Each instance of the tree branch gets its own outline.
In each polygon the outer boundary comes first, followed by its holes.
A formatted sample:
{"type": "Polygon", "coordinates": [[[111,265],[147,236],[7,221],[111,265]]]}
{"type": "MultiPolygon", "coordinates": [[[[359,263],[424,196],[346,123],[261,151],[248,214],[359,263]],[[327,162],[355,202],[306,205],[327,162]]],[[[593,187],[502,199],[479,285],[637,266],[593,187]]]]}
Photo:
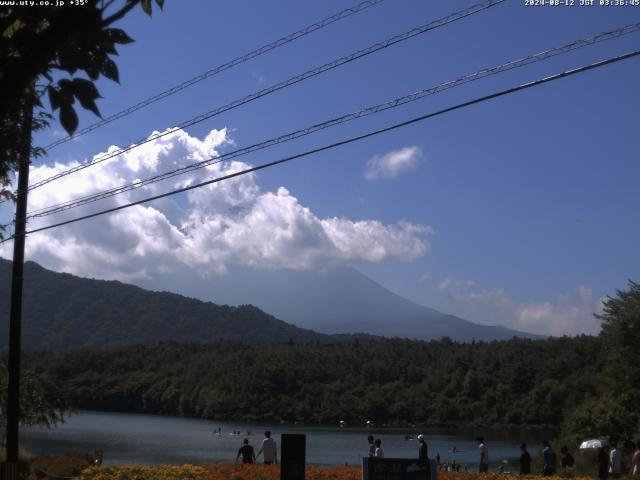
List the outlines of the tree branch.
{"type": "Polygon", "coordinates": [[[115,13],[102,21],[102,26],[108,26],[117,21],[121,19],[136,6],[139,2],[139,0],[133,0],[115,13]]]}
{"type": "Polygon", "coordinates": [[[107,9],[116,1],[114,0],[109,0],[105,3],[103,0],[101,7],[101,10],[103,14],[104,14],[107,9]]]}

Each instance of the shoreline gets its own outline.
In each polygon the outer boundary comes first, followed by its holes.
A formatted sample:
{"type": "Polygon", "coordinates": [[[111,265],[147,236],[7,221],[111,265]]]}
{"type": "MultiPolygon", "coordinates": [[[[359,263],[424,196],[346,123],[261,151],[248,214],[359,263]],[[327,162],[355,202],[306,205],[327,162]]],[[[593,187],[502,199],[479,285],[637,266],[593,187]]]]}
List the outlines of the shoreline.
{"type": "MultiPolygon", "coordinates": [[[[509,432],[526,431],[553,432],[559,432],[558,426],[551,424],[521,424],[499,423],[487,425],[475,424],[461,425],[453,423],[425,424],[401,423],[374,423],[371,427],[363,423],[348,423],[343,426],[344,430],[404,430],[416,429],[416,431],[430,430],[434,434],[456,434],[473,430],[509,432]]],[[[171,414],[115,409],[104,409],[100,410],[86,409],[76,409],[65,416],[69,418],[77,414],[89,413],[94,414],[111,414],[158,417],[167,419],[188,420],[216,423],[235,423],[240,426],[244,425],[259,426],[265,429],[269,429],[288,427],[305,427],[327,429],[341,427],[340,422],[330,423],[325,423],[306,421],[288,421],[276,419],[272,420],[243,418],[235,419],[220,419],[171,414]]]]}

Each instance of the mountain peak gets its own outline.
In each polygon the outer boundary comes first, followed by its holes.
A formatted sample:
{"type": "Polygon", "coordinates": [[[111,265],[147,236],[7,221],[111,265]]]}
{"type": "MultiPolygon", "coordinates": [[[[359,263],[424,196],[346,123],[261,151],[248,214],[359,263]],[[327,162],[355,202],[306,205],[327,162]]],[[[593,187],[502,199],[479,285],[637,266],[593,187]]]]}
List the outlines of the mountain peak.
{"type": "Polygon", "coordinates": [[[150,289],[173,289],[180,293],[204,300],[230,304],[251,303],[285,321],[299,326],[328,334],[363,332],[374,335],[430,340],[447,336],[457,341],[486,340],[505,340],[513,337],[538,338],[542,337],[497,326],[480,325],[413,302],[394,293],[354,268],[342,266],[324,268],[320,270],[262,270],[245,267],[237,267],[220,276],[215,276],[204,282],[200,281],[194,282],[188,273],[177,274],[181,280],[177,281],[175,272],[165,277],[143,280],[137,284],[150,289]]]}
{"type": "MultiPolygon", "coordinates": [[[[218,340],[233,340],[248,343],[280,343],[339,342],[350,341],[352,333],[426,340],[448,337],[455,341],[488,340],[505,340],[513,337],[540,338],[500,326],[479,325],[412,302],[390,291],[355,269],[348,267],[326,268],[316,271],[234,269],[223,276],[211,276],[205,281],[194,279],[192,272],[175,272],[165,277],[142,281],[136,286],[114,281],[88,279],[48,270],[34,262],[26,262],[23,297],[23,345],[28,348],[62,349],[89,346],[112,346],[136,343],[146,344],[167,341],[202,343],[218,340]]],[[[10,291],[11,261],[0,259],[0,313],[8,318],[10,291]]],[[[0,340],[6,339],[8,320],[0,325],[0,340]]]]}

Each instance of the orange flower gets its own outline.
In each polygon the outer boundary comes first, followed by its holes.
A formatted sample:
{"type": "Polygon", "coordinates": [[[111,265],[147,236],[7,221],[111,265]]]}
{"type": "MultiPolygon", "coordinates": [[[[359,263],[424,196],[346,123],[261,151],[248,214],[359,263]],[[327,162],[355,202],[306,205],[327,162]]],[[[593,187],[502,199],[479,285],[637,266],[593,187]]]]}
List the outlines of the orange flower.
{"type": "MultiPolygon", "coordinates": [[[[276,465],[213,464],[206,465],[158,466],[154,467],[138,466],[92,467],[82,472],[80,480],[280,480],[280,466],[276,465]]],[[[361,480],[360,468],[340,466],[330,467],[306,466],[306,480],[361,480]]],[[[473,472],[454,472],[438,471],[438,480],[522,480],[522,476],[492,473],[480,474],[473,472]]],[[[546,477],[545,480],[567,480],[561,477],[546,477]]],[[[585,477],[575,477],[571,480],[592,480],[585,477]]],[[[523,478],[532,480],[536,475],[523,478]]]]}

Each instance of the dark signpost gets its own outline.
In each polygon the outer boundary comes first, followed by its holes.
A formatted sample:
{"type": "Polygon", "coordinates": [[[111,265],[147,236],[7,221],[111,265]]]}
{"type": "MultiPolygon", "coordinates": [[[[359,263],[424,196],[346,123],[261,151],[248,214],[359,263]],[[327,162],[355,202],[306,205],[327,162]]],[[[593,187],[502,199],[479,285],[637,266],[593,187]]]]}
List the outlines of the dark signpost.
{"type": "Polygon", "coordinates": [[[362,476],[363,480],[437,480],[437,475],[435,461],[431,460],[429,466],[423,466],[419,465],[416,459],[384,458],[366,457],[362,459],[362,476]]]}
{"type": "Polygon", "coordinates": [[[281,461],[280,480],[305,480],[306,451],[306,434],[281,434],[281,461]]]}

